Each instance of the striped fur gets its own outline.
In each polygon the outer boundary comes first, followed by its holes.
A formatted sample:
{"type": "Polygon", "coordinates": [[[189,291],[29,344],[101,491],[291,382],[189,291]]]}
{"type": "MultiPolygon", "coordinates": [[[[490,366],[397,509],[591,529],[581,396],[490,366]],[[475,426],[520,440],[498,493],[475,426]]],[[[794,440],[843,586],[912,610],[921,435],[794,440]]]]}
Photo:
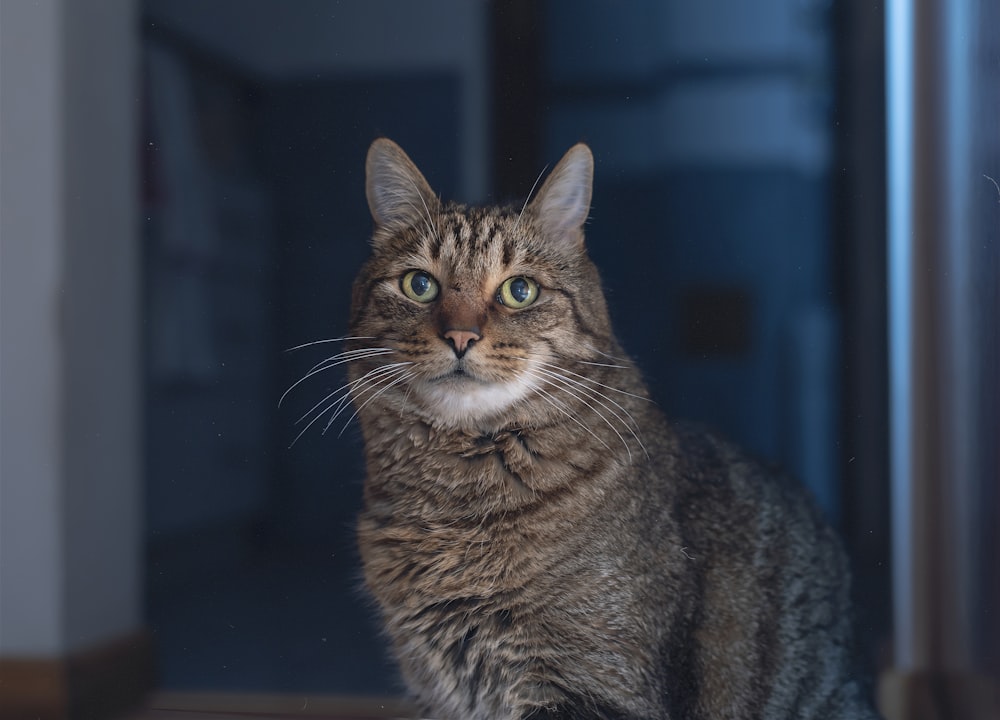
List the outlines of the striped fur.
{"type": "Polygon", "coordinates": [[[354,284],[349,388],[366,442],[367,481],[358,532],[366,580],[413,696],[428,716],[448,720],[502,720],[522,718],[667,718],[683,720],[734,718],[876,718],[852,667],[847,567],[837,540],[800,491],[715,438],[666,423],[613,334],[597,271],[585,253],[582,230],[590,202],[592,157],[582,144],[570,150],[526,208],[470,208],[441,202],[399,147],[385,139],[374,142],[367,161],[368,197],[375,223],[371,255],[354,284]],[[505,305],[497,297],[505,280],[521,276],[538,283],[537,301],[521,310],[505,305]],[[437,294],[430,303],[410,299],[401,283],[415,269],[436,283],[437,294]]]}

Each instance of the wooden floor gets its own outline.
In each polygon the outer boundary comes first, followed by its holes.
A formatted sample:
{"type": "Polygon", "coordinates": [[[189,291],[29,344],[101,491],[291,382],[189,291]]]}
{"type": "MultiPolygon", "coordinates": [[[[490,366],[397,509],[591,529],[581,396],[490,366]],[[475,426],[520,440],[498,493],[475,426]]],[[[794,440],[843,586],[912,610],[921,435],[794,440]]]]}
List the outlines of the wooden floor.
{"type": "Polygon", "coordinates": [[[398,698],[373,698],[295,695],[263,695],[200,693],[176,693],[160,692],[151,697],[146,707],[128,720],[227,720],[231,718],[250,718],[283,720],[287,718],[337,720],[411,719],[416,717],[411,707],[398,698]]]}

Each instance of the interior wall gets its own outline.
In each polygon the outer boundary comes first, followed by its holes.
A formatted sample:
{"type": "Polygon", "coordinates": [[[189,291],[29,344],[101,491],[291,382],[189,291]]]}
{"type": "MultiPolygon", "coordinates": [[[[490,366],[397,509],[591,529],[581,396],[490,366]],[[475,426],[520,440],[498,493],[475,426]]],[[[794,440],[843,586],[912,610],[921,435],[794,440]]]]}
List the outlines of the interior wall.
{"type": "Polygon", "coordinates": [[[0,507],[0,652],[5,656],[51,656],[94,646],[139,629],[141,622],[141,505],[138,308],[138,259],[135,162],[137,110],[136,5],[129,0],[116,0],[94,7],[48,0],[36,3],[3,3],[0,24],[2,36],[2,219],[2,423],[2,501],[0,507]]]}
{"type": "Polygon", "coordinates": [[[293,81],[325,75],[394,75],[400,73],[457,73],[461,83],[461,127],[457,140],[462,160],[459,200],[481,201],[488,191],[490,119],[487,108],[488,47],[485,42],[487,0],[426,0],[416,3],[381,0],[330,3],[326,0],[297,0],[293,3],[276,0],[215,0],[209,4],[197,0],[145,0],[142,8],[152,23],[181,33],[186,38],[244,68],[250,76],[263,81],[293,81]]]}
{"type": "Polygon", "coordinates": [[[62,127],[61,11],[57,3],[5,3],[0,6],[0,153],[0,247],[3,256],[0,265],[0,377],[2,440],[0,451],[0,655],[55,655],[64,648],[62,613],[64,593],[61,496],[62,484],[62,439],[57,431],[62,408],[61,347],[57,326],[62,262],[63,215],[48,210],[59,207],[63,196],[60,135],[62,127]]]}

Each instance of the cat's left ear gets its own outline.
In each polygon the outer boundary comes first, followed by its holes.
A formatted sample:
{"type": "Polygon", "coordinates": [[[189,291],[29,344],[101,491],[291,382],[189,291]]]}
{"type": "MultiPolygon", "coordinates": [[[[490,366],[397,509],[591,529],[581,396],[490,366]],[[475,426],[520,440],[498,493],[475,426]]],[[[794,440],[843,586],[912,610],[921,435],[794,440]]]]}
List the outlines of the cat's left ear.
{"type": "Polygon", "coordinates": [[[570,242],[577,248],[583,241],[582,227],[588,216],[592,191],[594,163],[591,151],[585,144],[580,143],[569,149],[547,178],[530,206],[530,210],[540,224],[547,238],[559,242],[570,242]]]}

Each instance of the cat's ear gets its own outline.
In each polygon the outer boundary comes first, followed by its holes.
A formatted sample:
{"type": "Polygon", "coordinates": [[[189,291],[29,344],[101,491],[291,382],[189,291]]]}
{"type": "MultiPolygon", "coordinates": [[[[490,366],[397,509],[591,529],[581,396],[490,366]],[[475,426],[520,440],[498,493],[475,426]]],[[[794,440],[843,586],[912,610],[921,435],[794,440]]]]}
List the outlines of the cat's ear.
{"type": "Polygon", "coordinates": [[[589,213],[592,188],[594,163],[591,151],[585,144],[580,143],[569,149],[547,178],[530,206],[530,210],[540,224],[545,235],[553,240],[573,243],[575,247],[581,244],[583,236],[580,231],[589,213]]]}
{"type": "Polygon", "coordinates": [[[440,202],[419,170],[398,144],[386,138],[379,138],[374,141],[368,151],[366,162],[366,195],[371,213],[377,226],[392,230],[396,230],[433,221],[433,216],[439,210],[440,202]]]}

